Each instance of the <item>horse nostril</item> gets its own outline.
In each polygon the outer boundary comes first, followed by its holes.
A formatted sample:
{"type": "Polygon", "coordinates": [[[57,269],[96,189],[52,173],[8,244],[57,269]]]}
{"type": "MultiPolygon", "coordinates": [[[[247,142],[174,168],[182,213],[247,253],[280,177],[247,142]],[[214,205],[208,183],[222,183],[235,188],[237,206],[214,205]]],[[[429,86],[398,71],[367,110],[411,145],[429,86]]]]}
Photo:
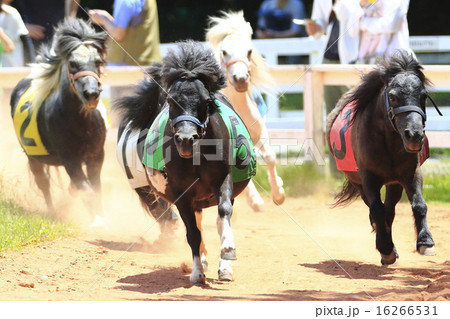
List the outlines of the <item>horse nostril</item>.
{"type": "Polygon", "coordinates": [[[180,134],[176,133],[174,137],[175,137],[175,140],[177,144],[181,145],[182,141],[182,137],[181,139],[180,134]]]}
{"type": "Polygon", "coordinates": [[[423,140],[423,134],[420,133],[422,132],[416,131],[412,131],[408,129],[406,130],[405,131],[405,137],[409,140],[415,142],[421,142],[419,141],[423,140]]]}
{"type": "Polygon", "coordinates": [[[91,91],[85,90],[84,92],[83,90],[83,95],[86,100],[94,99],[94,100],[98,99],[99,95],[99,92],[91,91]]]}
{"type": "Polygon", "coordinates": [[[411,139],[412,138],[412,134],[411,134],[410,130],[405,130],[405,136],[407,139],[411,139]]]}
{"type": "Polygon", "coordinates": [[[192,141],[191,144],[196,140],[199,139],[199,134],[193,134],[191,138],[192,141]]]}

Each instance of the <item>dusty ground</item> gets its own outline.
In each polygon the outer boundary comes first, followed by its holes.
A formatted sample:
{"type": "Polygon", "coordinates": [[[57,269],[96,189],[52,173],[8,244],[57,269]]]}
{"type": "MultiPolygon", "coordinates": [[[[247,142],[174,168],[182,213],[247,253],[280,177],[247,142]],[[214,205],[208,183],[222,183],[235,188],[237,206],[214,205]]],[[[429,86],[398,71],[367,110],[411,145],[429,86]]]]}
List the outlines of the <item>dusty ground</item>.
{"type": "MultiPolygon", "coordinates": [[[[234,262],[235,281],[223,283],[217,280],[219,241],[215,226],[216,210],[212,208],[204,211],[204,236],[208,251],[209,267],[206,286],[191,286],[185,265],[191,266],[190,250],[184,236],[184,226],[180,224],[172,239],[159,239],[159,229],[152,219],[146,216],[116,163],[114,151],[114,137],[112,131],[107,143],[107,156],[102,177],[104,188],[103,203],[107,224],[103,230],[94,230],[85,227],[86,212],[83,207],[66,193],[67,181],[62,170],[61,182],[55,177],[53,189],[62,218],[72,221],[79,229],[76,237],[44,243],[18,251],[4,252],[0,259],[0,300],[372,300],[450,300],[450,231],[448,225],[450,206],[429,205],[428,223],[435,240],[437,256],[432,257],[420,256],[415,251],[415,236],[411,211],[408,205],[400,203],[393,229],[394,241],[401,257],[394,265],[387,267],[381,265],[369,223],[367,208],[359,200],[346,209],[330,209],[331,197],[325,195],[305,198],[288,198],[281,208],[273,205],[267,197],[264,213],[253,213],[241,198],[236,201],[232,224],[237,248],[238,260],[234,262]]],[[[0,159],[0,173],[9,186],[7,193],[29,208],[43,208],[43,198],[30,182],[25,157],[19,147],[11,126],[7,108],[3,105],[1,114],[0,159]]]]}

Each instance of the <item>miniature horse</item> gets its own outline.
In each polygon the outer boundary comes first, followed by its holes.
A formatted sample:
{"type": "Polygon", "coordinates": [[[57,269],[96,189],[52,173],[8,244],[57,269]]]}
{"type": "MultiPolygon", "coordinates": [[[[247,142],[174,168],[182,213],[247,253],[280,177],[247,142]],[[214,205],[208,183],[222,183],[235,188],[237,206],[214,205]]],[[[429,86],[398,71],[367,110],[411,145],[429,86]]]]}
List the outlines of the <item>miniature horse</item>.
{"type": "MultiPolygon", "coordinates": [[[[244,19],[242,11],[238,12],[223,13],[223,17],[210,17],[209,21],[211,25],[206,34],[206,39],[216,52],[216,56],[227,72],[228,86],[221,91],[231,102],[243,120],[249,131],[255,145],[260,151],[267,166],[272,198],[276,204],[282,204],[286,198],[282,180],[278,175],[276,169],[276,155],[270,146],[268,130],[265,125],[265,120],[258,107],[259,101],[263,102],[260,94],[253,94],[256,88],[263,89],[268,93],[275,91],[275,82],[270,74],[263,58],[253,46],[251,41],[252,29],[249,23],[244,19]]],[[[255,211],[263,211],[263,200],[251,180],[248,187],[247,198],[250,205],[255,211]]]]}
{"type": "Polygon", "coordinates": [[[336,107],[328,116],[327,139],[330,151],[335,157],[339,169],[343,170],[347,178],[342,190],[336,197],[336,205],[345,204],[360,195],[370,210],[370,220],[376,234],[376,248],[380,252],[382,264],[393,264],[398,256],[392,240],[392,226],[395,215],[395,206],[400,199],[404,188],[412,206],[417,234],[416,250],[425,255],[434,255],[434,243],[426,221],[427,208],[422,194],[423,182],[421,170],[421,150],[428,151],[428,146],[424,130],[426,121],[425,102],[428,96],[426,88],[428,81],[423,74],[421,66],[413,56],[404,51],[400,51],[387,60],[381,61],[376,69],[364,75],[360,84],[342,96],[336,107]],[[386,184],[386,194],[384,204],[380,196],[380,188],[386,184]],[[339,129],[335,129],[338,122],[343,122],[339,129]]]}
{"type": "Polygon", "coordinates": [[[193,265],[190,282],[205,284],[206,252],[201,235],[201,214],[203,209],[218,204],[217,228],[221,241],[221,258],[219,266],[219,280],[232,280],[231,260],[236,259],[235,248],[230,221],[233,210],[234,199],[247,185],[255,170],[256,161],[250,136],[243,123],[224,96],[217,92],[224,86],[226,79],[221,68],[210,49],[206,49],[199,43],[190,41],[177,43],[177,50],[169,51],[162,64],[156,63],[149,68],[151,79],[140,83],[136,91],[136,95],[122,98],[115,106],[124,115],[121,125],[118,147],[119,160],[142,200],[153,214],[151,205],[155,205],[155,195],[175,204],[187,229],[187,239],[192,251],[193,265]],[[146,194],[138,180],[146,180],[149,187],[146,194]],[[126,156],[127,150],[132,150],[133,154],[126,156]]]}
{"type": "Polygon", "coordinates": [[[63,165],[71,180],[71,190],[83,191],[85,201],[95,223],[101,223],[100,174],[104,158],[104,146],[106,131],[104,119],[96,108],[98,103],[101,90],[100,67],[105,63],[104,56],[106,52],[105,42],[108,35],[104,32],[96,32],[91,25],[79,19],[66,19],[57,26],[53,39],[48,46],[43,46],[37,59],[38,63],[32,65],[32,72],[30,76],[21,80],[13,90],[11,98],[11,111],[17,137],[28,158],[30,168],[40,189],[43,193],[49,211],[53,212],[54,208],[50,192],[49,177],[45,168],[49,165],[63,165]],[[81,167],[85,163],[87,176],[81,167]]]}

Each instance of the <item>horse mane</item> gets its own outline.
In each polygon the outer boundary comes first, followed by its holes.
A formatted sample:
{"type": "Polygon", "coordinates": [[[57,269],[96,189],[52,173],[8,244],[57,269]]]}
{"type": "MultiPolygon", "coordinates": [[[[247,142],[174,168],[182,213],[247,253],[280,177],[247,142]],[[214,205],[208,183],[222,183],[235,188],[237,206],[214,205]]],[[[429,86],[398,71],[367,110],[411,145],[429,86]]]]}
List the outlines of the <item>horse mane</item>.
{"type": "Polygon", "coordinates": [[[375,103],[377,96],[379,96],[383,90],[397,74],[404,72],[412,73],[416,75],[426,86],[431,84],[425,76],[423,72],[423,68],[413,55],[407,51],[403,50],[398,50],[390,57],[383,57],[377,60],[376,68],[367,74],[363,74],[359,85],[353,88],[343,95],[337,104],[336,108],[329,115],[331,124],[341,111],[344,106],[353,101],[357,102],[354,115],[352,119],[353,120],[367,108],[375,103]]]}
{"type": "MultiPolygon", "coordinates": [[[[217,51],[219,45],[227,36],[232,34],[239,35],[251,41],[253,30],[249,22],[246,21],[243,14],[243,11],[233,12],[227,12],[221,11],[221,17],[208,17],[208,23],[209,27],[206,31],[206,41],[210,43],[214,50],[217,51]]],[[[255,47],[253,48],[251,58],[252,58],[252,62],[250,66],[251,78],[251,83],[266,93],[277,93],[276,83],[269,71],[265,60],[255,47]]]]}
{"type": "Polygon", "coordinates": [[[162,84],[167,92],[174,82],[179,79],[200,80],[211,94],[215,93],[225,87],[226,79],[224,72],[216,59],[213,51],[200,43],[189,40],[188,41],[178,42],[176,50],[170,50],[163,61],[163,65],[161,79],[162,84]]]}
{"type": "Polygon", "coordinates": [[[128,123],[132,129],[142,129],[151,122],[152,122],[159,112],[161,107],[159,102],[160,93],[162,92],[161,81],[162,62],[155,62],[145,70],[145,74],[149,75],[151,78],[144,78],[134,89],[134,95],[125,96],[116,100],[113,104],[113,108],[121,113],[122,117],[121,123],[128,123]]]}
{"type": "Polygon", "coordinates": [[[31,64],[31,73],[29,77],[32,79],[31,86],[33,90],[37,93],[32,100],[33,104],[39,105],[59,86],[61,71],[65,61],[67,60],[72,51],[82,44],[86,44],[94,46],[98,51],[101,58],[105,63],[106,46],[105,42],[108,36],[106,32],[98,32],[88,23],[81,19],[66,18],[55,27],[55,32],[51,41],[47,44],[43,44],[39,49],[39,53],[36,59],[37,63],[31,64]]]}
{"type": "Polygon", "coordinates": [[[177,42],[177,50],[169,50],[162,63],[158,62],[154,63],[144,72],[149,75],[151,79],[145,79],[138,84],[134,90],[134,95],[122,97],[114,103],[113,108],[123,114],[121,123],[130,123],[131,129],[141,129],[154,120],[161,108],[161,102],[160,97],[165,97],[173,83],[180,79],[187,80],[200,80],[211,94],[216,93],[224,87],[226,82],[226,78],[211,49],[205,48],[202,44],[193,41],[177,42]]]}

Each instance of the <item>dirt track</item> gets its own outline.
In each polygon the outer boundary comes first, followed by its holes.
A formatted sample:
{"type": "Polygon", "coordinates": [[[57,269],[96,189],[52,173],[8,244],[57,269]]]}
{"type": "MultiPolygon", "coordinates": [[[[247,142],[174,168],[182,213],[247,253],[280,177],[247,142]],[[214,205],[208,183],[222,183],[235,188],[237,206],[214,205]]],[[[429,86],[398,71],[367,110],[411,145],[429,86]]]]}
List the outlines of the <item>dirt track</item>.
{"type": "MultiPolygon", "coordinates": [[[[288,198],[281,208],[277,207],[266,198],[266,210],[262,213],[253,213],[242,198],[236,201],[232,224],[237,248],[238,260],[234,262],[235,281],[225,283],[217,281],[219,241],[215,226],[216,208],[205,210],[203,221],[205,243],[208,250],[209,269],[205,286],[190,286],[186,265],[191,266],[190,250],[184,237],[184,227],[181,223],[172,239],[158,239],[159,229],[143,212],[134,193],[130,190],[115,161],[113,131],[107,141],[107,157],[102,175],[104,188],[103,202],[108,227],[96,232],[84,227],[86,215],[83,207],[67,194],[67,180],[62,176],[62,186],[53,187],[61,214],[81,227],[77,237],[44,243],[16,252],[5,252],[0,260],[0,300],[297,300],[421,300],[450,300],[450,231],[448,226],[449,206],[429,205],[428,223],[435,240],[437,256],[431,257],[420,256],[415,251],[415,236],[411,211],[407,204],[399,204],[393,231],[394,241],[401,257],[392,267],[381,266],[379,254],[375,249],[375,239],[369,224],[367,208],[359,200],[346,209],[329,209],[331,198],[325,195],[298,199],[288,198]]],[[[10,192],[26,206],[42,207],[43,199],[35,188],[30,192],[26,162],[7,117],[7,111],[3,107],[1,124],[4,129],[0,137],[0,173],[13,183],[10,192]],[[27,195],[19,194],[27,188],[27,195]]]]}

